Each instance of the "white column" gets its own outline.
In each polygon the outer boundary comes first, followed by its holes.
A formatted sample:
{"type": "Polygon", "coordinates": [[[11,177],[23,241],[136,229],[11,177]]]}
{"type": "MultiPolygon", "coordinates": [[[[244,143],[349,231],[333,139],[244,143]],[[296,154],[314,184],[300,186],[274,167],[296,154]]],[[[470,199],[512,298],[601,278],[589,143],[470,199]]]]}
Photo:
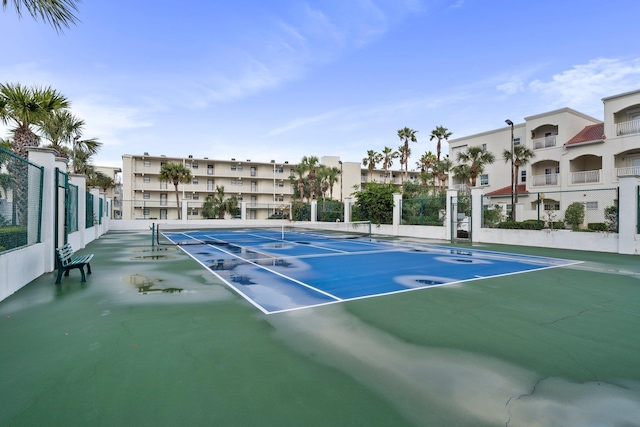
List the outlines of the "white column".
{"type": "Polygon", "coordinates": [[[352,220],[352,215],[351,208],[352,198],[348,197],[343,199],[344,211],[344,222],[351,222],[352,220]]]}
{"type": "Polygon", "coordinates": [[[619,245],[618,252],[622,254],[639,254],[637,242],[640,236],[637,234],[638,202],[638,187],[640,180],[640,176],[625,176],[619,178],[620,183],[619,192],[618,209],[619,225],[618,223],[619,233],[619,245]]]}
{"type": "Polygon", "coordinates": [[[452,198],[455,200],[458,194],[458,191],[454,189],[448,189],[446,192],[446,209],[445,226],[447,239],[451,239],[452,233],[452,223],[457,217],[457,209],[453,209],[452,202],[452,198]]]}
{"type": "Polygon", "coordinates": [[[310,207],[311,212],[310,215],[311,216],[310,219],[311,222],[317,222],[317,200],[311,200],[310,207]]]}
{"type": "Polygon", "coordinates": [[[472,208],[471,227],[470,231],[472,240],[475,241],[475,236],[479,236],[479,232],[482,226],[482,208],[483,210],[482,202],[483,188],[472,188],[471,192],[472,204],[472,208]],[[478,231],[478,234],[475,232],[478,231]]]}
{"type": "Polygon", "coordinates": [[[241,220],[247,220],[247,203],[246,201],[242,201],[241,204],[241,220]]]}
{"type": "Polygon", "coordinates": [[[401,214],[402,198],[402,194],[396,192],[393,196],[393,201],[394,203],[393,208],[393,212],[392,227],[394,235],[398,235],[399,230],[398,227],[401,223],[401,214]]]}
{"type": "Polygon", "coordinates": [[[45,257],[44,266],[46,272],[54,271],[55,265],[54,261],[55,229],[55,191],[56,187],[55,178],[55,151],[50,149],[32,147],[28,148],[28,160],[44,168],[42,199],[40,241],[45,245],[45,257]]]}

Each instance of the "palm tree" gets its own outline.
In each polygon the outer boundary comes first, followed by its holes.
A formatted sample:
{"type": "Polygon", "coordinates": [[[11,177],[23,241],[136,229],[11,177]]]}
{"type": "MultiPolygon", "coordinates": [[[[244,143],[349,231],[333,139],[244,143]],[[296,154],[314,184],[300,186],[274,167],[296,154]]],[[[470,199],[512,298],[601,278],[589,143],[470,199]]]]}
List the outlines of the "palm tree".
{"type": "Polygon", "coordinates": [[[40,126],[40,134],[45,138],[50,141],[48,148],[54,148],[62,157],[71,158],[72,162],[70,170],[76,173],[81,173],[89,162],[89,158],[96,154],[99,150],[102,144],[96,139],[81,139],[85,123],[84,120],[79,119],[66,110],[59,110],[53,112],[46,118],[40,126]]]}
{"type": "Polygon", "coordinates": [[[429,171],[436,163],[437,160],[435,155],[430,151],[428,151],[421,155],[421,156],[418,162],[416,162],[416,165],[420,168],[421,172],[429,171]]]}
{"type": "Polygon", "coordinates": [[[495,160],[495,156],[491,153],[482,149],[482,147],[476,146],[468,147],[467,152],[459,152],[457,156],[457,161],[469,167],[469,177],[471,181],[471,186],[475,187],[477,177],[484,171],[485,165],[492,164],[495,160]]]}
{"type": "Polygon", "coordinates": [[[316,196],[316,190],[315,186],[316,182],[316,167],[319,163],[319,158],[316,156],[303,156],[301,163],[305,165],[305,170],[308,171],[308,176],[310,191],[310,198],[315,200],[316,196]]]}
{"type": "Polygon", "coordinates": [[[68,108],[70,104],[67,99],[56,90],[49,87],[44,88],[38,87],[26,87],[19,84],[0,84],[0,119],[5,125],[10,124],[14,125],[12,149],[16,155],[26,157],[26,146],[39,146],[39,137],[33,132],[33,128],[40,128],[53,112],[68,108]]]}
{"type": "Polygon", "coordinates": [[[373,170],[377,164],[382,161],[382,155],[374,150],[367,150],[367,157],[363,158],[362,164],[368,168],[370,177],[370,181],[373,181],[373,176],[372,178],[373,170]]]}
{"type": "MultiPolygon", "coordinates": [[[[73,12],[78,10],[76,5],[81,0],[12,0],[14,8],[18,16],[22,18],[23,8],[36,20],[39,18],[49,23],[56,31],[61,32],[63,27],[69,28],[69,24],[76,24],[78,19],[73,12]]],[[[2,6],[6,11],[8,0],[2,0],[2,6]]]]}
{"type": "Polygon", "coordinates": [[[439,162],[441,155],[441,143],[442,139],[447,140],[452,134],[452,132],[449,132],[448,129],[442,126],[437,126],[436,129],[432,130],[430,137],[431,142],[434,138],[437,139],[437,155],[436,157],[439,162]]]}
{"type": "MultiPolygon", "coordinates": [[[[513,153],[514,175],[514,182],[517,183],[520,167],[525,166],[535,155],[534,151],[522,145],[515,145],[513,153]]],[[[503,152],[503,158],[505,161],[505,163],[509,163],[512,159],[510,150],[505,149],[503,152]]],[[[515,203],[519,202],[518,201],[518,194],[515,190],[515,203]]],[[[517,184],[516,187],[517,190],[517,184]]]]}
{"type": "Polygon", "coordinates": [[[404,179],[406,180],[408,176],[408,161],[410,154],[409,141],[413,142],[417,142],[416,134],[418,131],[406,127],[397,131],[397,135],[404,144],[404,150],[400,152],[402,156],[401,161],[401,165],[404,164],[405,170],[404,179]]]}
{"type": "Polygon", "coordinates": [[[177,163],[167,163],[162,166],[159,177],[160,181],[165,182],[172,182],[175,188],[176,201],[178,210],[178,219],[181,219],[181,212],[179,198],[178,183],[190,183],[192,178],[190,170],[186,168],[183,164],[177,163]]]}
{"type": "Polygon", "coordinates": [[[448,175],[452,168],[452,163],[447,154],[444,158],[437,162],[432,166],[433,174],[437,177],[439,184],[439,189],[444,190],[446,186],[445,182],[446,183],[448,179],[448,175]]]}
{"type": "Polygon", "coordinates": [[[399,146],[397,151],[399,155],[400,164],[405,166],[405,174],[403,174],[403,178],[402,180],[404,183],[406,176],[404,175],[408,174],[408,160],[411,154],[411,149],[407,146],[402,145],[400,146],[399,146]]]}
{"type": "Polygon", "coordinates": [[[385,172],[385,182],[386,184],[387,173],[389,169],[393,164],[393,159],[397,158],[399,157],[399,153],[390,148],[385,146],[381,153],[382,157],[383,168],[385,172]]]}
{"type": "Polygon", "coordinates": [[[334,184],[336,184],[338,180],[338,176],[342,173],[341,172],[340,168],[336,167],[330,167],[332,168],[327,168],[327,180],[329,188],[330,195],[330,199],[333,199],[333,190],[334,184]]]}
{"type": "Polygon", "coordinates": [[[293,173],[290,177],[292,184],[297,182],[298,196],[301,201],[304,197],[305,183],[305,178],[304,174],[305,174],[307,170],[305,164],[300,163],[293,168],[293,173]],[[297,174],[297,179],[296,177],[297,174]]]}
{"type": "Polygon", "coordinates": [[[87,173],[87,187],[97,187],[106,193],[110,188],[114,188],[116,186],[115,182],[113,178],[101,172],[97,172],[92,170],[91,173],[87,173]]]}

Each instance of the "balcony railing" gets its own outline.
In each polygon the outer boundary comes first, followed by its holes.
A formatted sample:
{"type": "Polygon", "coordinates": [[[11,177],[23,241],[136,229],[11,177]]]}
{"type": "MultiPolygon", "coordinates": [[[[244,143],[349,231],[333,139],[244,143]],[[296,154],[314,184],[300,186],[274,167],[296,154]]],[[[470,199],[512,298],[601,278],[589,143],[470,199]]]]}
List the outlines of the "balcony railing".
{"type": "Polygon", "coordinates": [[[640,120],[633,120],[616,124],[616,136],[620,136],[633,134],[640,133],[640,120]]]}
{"type": "Polygon", "coordinates": [[[537,138],[532,140],[534,149],[538,149],[552,147],[556,146],[556,140],[557,136],[555,135],[551,135],[553,136],[548,136],[541,138],[537,138]]]}
{"type": "Polygon", "coordinates": [[[628,167],[618,168],[616,170],[616,175],[617,177],[628,176],[640,176],[640,166],[630,166],[632,167],[628,167]]]}
{"type": "Polygon", "coordinates": [[[571,172],[571,183],[574,184],[592,183],[596,183],[600,182],[600,174],[601,170],[592,170],[588,171],[571,172]]]}
{"type": "Polygon", "coordinates": [[[531,180],[532,186],[555,186],[559,184],[559,174],[545,174],[543,175],[533,175],[531,180]]]}

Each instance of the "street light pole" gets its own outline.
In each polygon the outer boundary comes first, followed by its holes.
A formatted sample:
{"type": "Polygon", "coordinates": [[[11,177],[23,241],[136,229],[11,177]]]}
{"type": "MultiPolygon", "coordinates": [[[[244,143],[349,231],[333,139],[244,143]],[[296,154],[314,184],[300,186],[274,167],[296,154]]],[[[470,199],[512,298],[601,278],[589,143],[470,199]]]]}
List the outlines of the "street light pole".
{"type": "Polygon", "coordinates": [[[514,123],[508,119],[504,121],[507,125],[511,127],[511,139],[510,143],[511,163],[511,220],[515,222],[516,218],[515,209],[515,195],[516,191],[514,171],[514,123]]]}

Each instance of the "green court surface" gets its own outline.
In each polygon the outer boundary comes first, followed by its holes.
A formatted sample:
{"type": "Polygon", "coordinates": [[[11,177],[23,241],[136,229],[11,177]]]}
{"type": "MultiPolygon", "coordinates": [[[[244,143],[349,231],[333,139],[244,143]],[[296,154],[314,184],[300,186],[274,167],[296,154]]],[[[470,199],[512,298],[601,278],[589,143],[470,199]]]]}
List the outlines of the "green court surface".
{"type": "Polygon", "coordinates": [[[580,264],[269,315],[263,314],[176,247],[152,247],[149,233],[109,233],[80,252],[93,254],[92,273],[84,284],[75,270],[56,287],[54,273],[45,274],[0,304],[0,426],[431,426],[640,426],[640,257],[620,255],[488,245],[473,248],[579,260],[580,264]]]}

